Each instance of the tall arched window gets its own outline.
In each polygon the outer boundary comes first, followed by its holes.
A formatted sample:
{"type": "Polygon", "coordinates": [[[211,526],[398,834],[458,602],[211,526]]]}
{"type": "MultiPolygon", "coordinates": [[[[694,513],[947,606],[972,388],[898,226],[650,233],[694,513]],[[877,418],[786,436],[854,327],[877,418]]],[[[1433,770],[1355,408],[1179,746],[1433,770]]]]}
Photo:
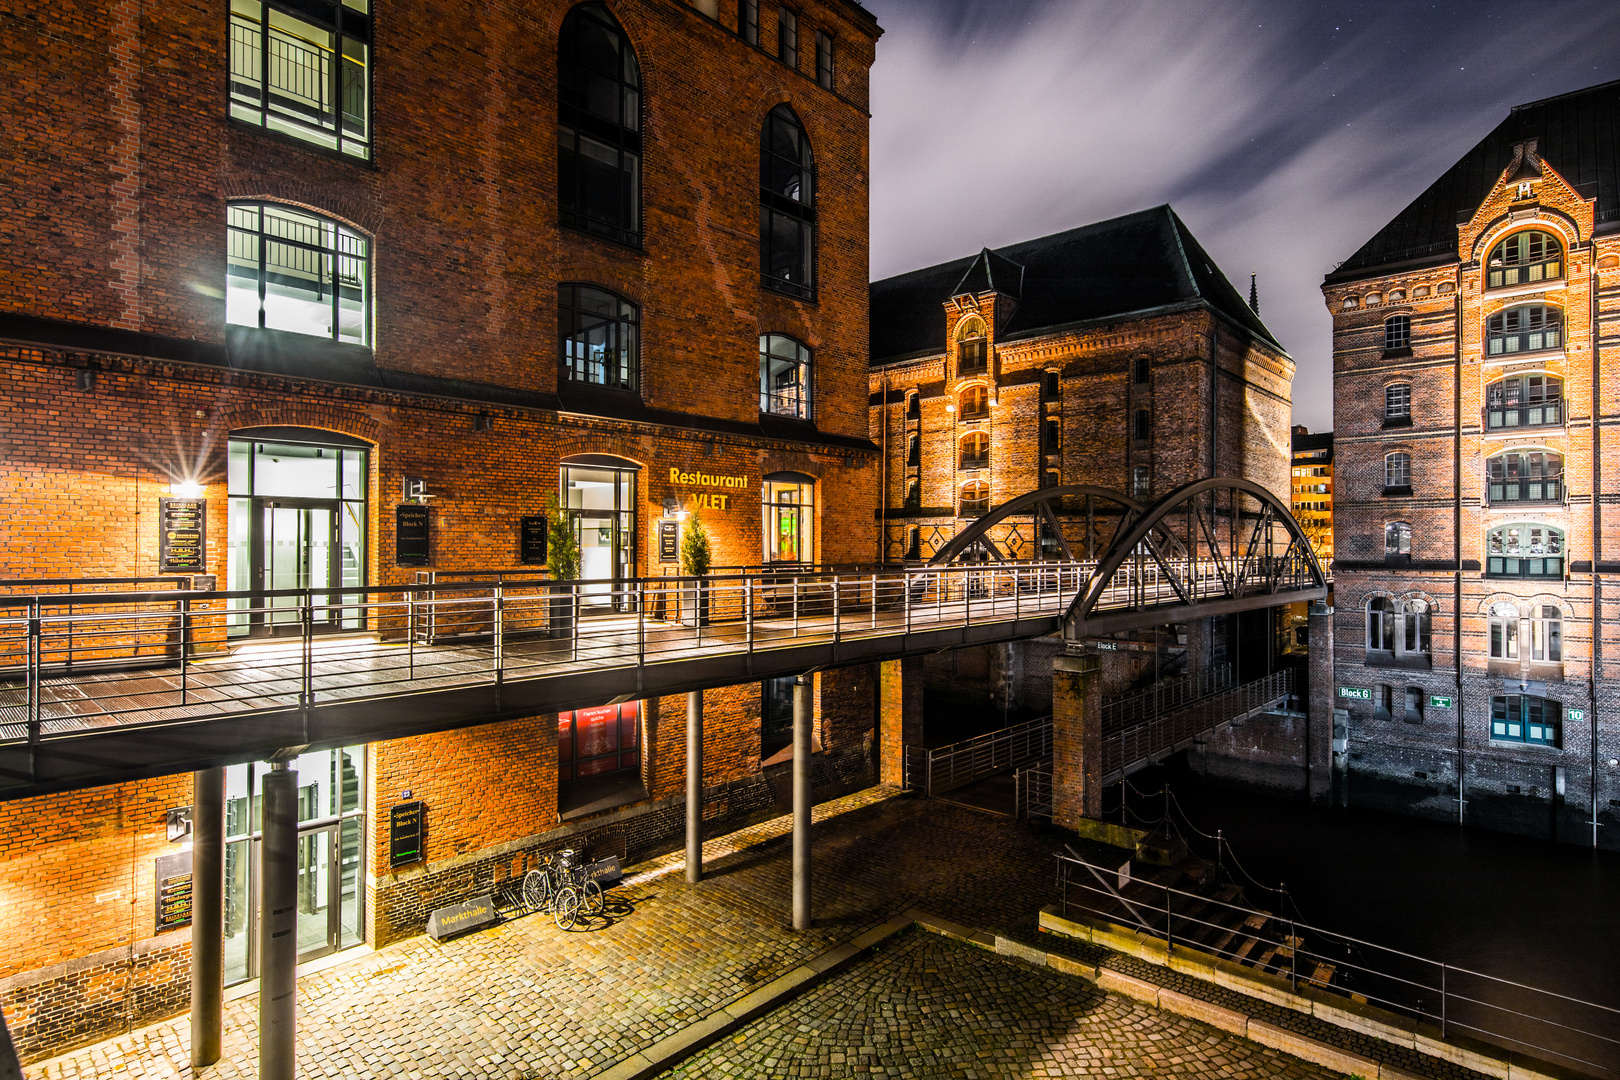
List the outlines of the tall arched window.
{"type": "Polygon", "coordinates": [[[989,464],[989,436],[982,432],[973,432],[961,439],[959,446],[960,454],[959,465],[962,470],[970,470],[987,468],[989,464]]]}
{"type": "Polygon", "coordinates": [[[1368,601],[1367,614],[1367,637],[1366,646],[1369,651],[1380,651],[1393,652],[1395,637],[1395,616],[1393,600],[1383,597],[1374,597],[1368,601]]]}
{"type": "Polygon", "coordinates": [[[1562,394],[1563,384],[1561,379],[1552,375],[1535,374],[1509,377],[1491,384],[1486,390],[1486,425],[1488,429],[1520,427],[1559,426],[1563,424],[1562,394]]]}
{"type": "Polygon", "coordinates": [[[920,435],[916,432],[911,432],[907,438],[907,465],[914,466],[920,466],[920,435]]]}
{"type": "Polygon", "coordinates": [[[619,25],[601,4],[591,3],[576,6],[565,16],[559,39],[558,165],[560,221],[566,225],[635,246],[641,242],[640,202],[642,148],[640,77],[635,53],[619,25]]]}
{"type": "Polygon", "coordinates": [[[1561,662],[1562,611],[1555,605],[1538,605],[1531,608],[1532,618],[1530,623],[1531,635],[1531,660],[1538,662],[1561,662]]]}
{"type": "Polygon", "coordinates": [[[812,354],[809,348],[791,337],[780,334],[767,334],[760,337],[760,409],[763,413],[807,419],[811,419],[812,391],[812,354]]]}
{"type": "Polygon", "coordinates": [[[1562,267],[1562,246],[1557,237],[1545,231],[1531,230],[1517,233],[1504,239],[1493,248],[1487,260],[1487,288],[1507,287],[1560,278],[1562,267]]]}
{"type": "Polygon", "coordinates": [[[762,282],[765,286],[802,299],[814,297],[815,239],[815,168],[809,141],[799,120],[789,107],[781,104],[770,111],[763,126],[761,146],[761,188],[760,233],[762,282]]]}
{"type": "Polygon", "coordinates": [[[1133,429],[1132,433],[1134,442],[1138,444],[1145,444],[1150,441],[1151,431],[1151,415],[1148,409],[1138,409],[1133,412],[1133,429]]]}
{"type": "Polygon", "coordinates": [[[559,372],[562,380],[634,391],[638,386],[638,310],[635,305],[611,292],[588,285],[565,284],[559,287],[559,372]]]}
{"type": "Polygon", "coordinates": [[[973,385],[964,389],[959,398],[960,417],[964,420],[968,420],[982,418],[988,415],[988,389],[982,385],[973,385]]]}
{"type": "Polygon", "coordinates": [[[1384,426],[1409,426],[1411,422],[1411,383],[1395,383],[1385,387],[1385,403],[1384,426]]]}
{"type": "Polygon", "coordinates": [[[283,331],[363,345],[370,345],[369,240],[361,234],[325,217],[275,204],[256,202],[235,202],[228,205],[227,323],[283,331]]]}
{"type": "Polygon", "coordinates": [[[965,376],[985,373],[988,369],[988,353],[983,323],[976,319],[966,322],[958,343],[958,375],[965,376]]]}
{"type": "Polygon", "coordinates": [[[921,505],[921,482],[919,477],[913,476],[907,480],[906,485],[904,505],[906,510],[918,510],[921,505]]]}
{"type": "Polygon", "coordinates": [[[1565,459],[1559,453],[1539,451],[1510,451],[1489,459],[1487,466],[1488,477],[1487,500],[1490,505],[1519,502],[1562,503],[1564,496],[1563,472],[1565,459]]]}
{"type": "Polygon", "coordinates": [[[1490,317],[1487,322],[1487,354],[1494,357],[1545,350],[1562,348],[1562,312],[1559,308],[1538,304],[1528,304],[1509,308],[1490,317]]]}
{"type": "Polygon", "coordinates": [[[965,483],[961,489],[961,505],[960,514],[964,516],[985,514],[989,511],[989,485],[987,481],[977,480],[965,483]]]}
{"type": "Polygon", "coordinates": [[[1404,313],[1391,316],[1385,320],[1384,349],[1391,350],[1408,349],[1411,343],[1410,326],[1410,317],[1404,313]]]}
{"type": "Polygon", "coordinates": [[[1490,609],[1488,624],[1489,630],[1489,657],[1494,660],[1519,660],[1519,608],[1511,602],[1499,602],[1490,609]]]}
{"type": "Polygon", "coordinates": [[[1409,493],[1411,488],[1410,454],[1406,452],[1397,452],[1386,455],[1385,461],[1385,492],[1405,491],[1409,493]]]}

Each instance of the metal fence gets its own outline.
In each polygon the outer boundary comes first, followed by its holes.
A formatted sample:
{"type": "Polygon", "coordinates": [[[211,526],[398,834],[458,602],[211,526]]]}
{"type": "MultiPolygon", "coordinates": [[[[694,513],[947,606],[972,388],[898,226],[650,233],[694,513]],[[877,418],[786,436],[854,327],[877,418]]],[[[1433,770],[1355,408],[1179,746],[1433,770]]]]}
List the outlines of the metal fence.
{"type": "Polygon", "coordinates": [[[905,786],[932,796],[957,788],[1031,759],[1050,755],[1052,747],[1052,716],[1042,718],[1011,726],[942,747],[931,749],[919,746],[906,746],[905,751],[905,786]]]}
{"type": "Polygon", "coordinates": [[[1103,783],[1112,783],[1140,766],[1188,745],[1199,735],[1223,723],[1249,714],[1289,696],[1293,691],[1293,669],[1284,669],[1268,676],[1201,699],[1192,705],[1153,719],[1103,735],[1103,783]]]}
{"type": "Polygon", "coordinates": [[[1182,676],[1158,681],[1149,689],[1103,704],[1103,731],[1111,732],[1208,696],[1230,687],[1234,678],[1231,664],[1222,664],[1182,676]]]}
{"type": "Polygon", "coordinates": [[[1048,757],[1039,761],[1031,763],[1015,771],[1015,817],[1022,819],[1041,818],[1051,819],[1053,815],[1052,794],[1052,759],[1048,757]]]}
{"type": "Polygon", "coordinates": [[[1070,849],[1056,853],[1061,912],[1077,909],[1095,918],[1163,939],[1171,950],[1178,945],[1276,972],[1297,991],[1300,986],[1337,994],[1438,1026],[1442,1038],[1461,1033],[1611,1078],[1620,1076],[1620,1010],[1339,934],[1293,919],[1149,880],[1124,876],[1122,867],[1104,867],[1087,862],[1070,849]],[[1254,947],[1256,941],[1266,941],[1263,954],[1254,947]]]}

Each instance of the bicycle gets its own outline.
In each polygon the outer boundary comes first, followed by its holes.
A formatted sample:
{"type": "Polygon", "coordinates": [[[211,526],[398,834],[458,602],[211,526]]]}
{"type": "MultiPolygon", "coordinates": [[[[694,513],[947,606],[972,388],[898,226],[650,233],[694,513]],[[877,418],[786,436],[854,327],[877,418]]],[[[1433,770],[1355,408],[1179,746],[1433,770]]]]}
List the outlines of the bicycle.
{"type": "Polygon", "coordinates": [[[601,914],[605,906],[600,885],[588,876],[588,868],[579,861],[578,853],[570,848],[546,857],[540,867],[531,870],[525,875],[522,888],[523,903],[531,910],[551,912],[558,928],[566,930],[576,925],[582,911],[588,916],[601,914]]]}

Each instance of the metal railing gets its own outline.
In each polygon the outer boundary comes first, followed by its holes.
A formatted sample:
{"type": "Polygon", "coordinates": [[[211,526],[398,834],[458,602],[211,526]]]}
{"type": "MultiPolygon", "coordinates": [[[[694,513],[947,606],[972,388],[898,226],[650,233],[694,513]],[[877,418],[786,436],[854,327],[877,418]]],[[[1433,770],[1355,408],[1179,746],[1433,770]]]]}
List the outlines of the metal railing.
{"type": "Polygon", "coordinates": [[[1105,731],[1103,738],[1103,782],[1110,783],[1158,757],[1187,745],[1197,736],[1223,723],[1249,714],[1290,695],[1293,690],[1293,669],[1286,668],[1265,677],[1204,698],[1185,708],[1110,733],[1105,731]]]}
{"type": "Polygon", "coordinates": [[[957,788],[1036,757],[1050,756],[1052,748],[1052,716],[1047,716],[934,749],[917,746],[905,746],[905,785],[931,796],[957,788]]]}
{"type": "Polygon", "coordinates": [[[1051,819],[1053,815],[1052,794],[1052,759],[1048,757],[1015,770],[1015,817],[1020,819],[1043,818],[1051,819]]]}
{"type": "Polygon", "coordinates": [[[1620,1077],[1620,1010],[1357,939],[1293,919],[1147,879],[1124,876],[1122,868],[1097,866],[1068,850],[1056,852],[1061,911],[1067,916],[1072,907],[1096,918],[1163,939],[1171,951],[1178,945],[1241,963],[1272,968],[1297,991],[1302,983],[1313,990],[1335,993],[1439,1026],[1442,1039],[1458,1032],[1590,1071],[1606,1079],[1620,1077]]]}
{"type": "Polygon", "coordinates": [[[481,686],[558,674],[885,637],[1062,615],[1089,579],[1090,564],[1044,563],[901,568],[864,573],[780,572],[608,582],[454,581],[322,591],[65,593],[0,598],[0,743],[66,737],[102,726],[181,722],[223,715],[314,706],[318,703],[481,686]],[[59,676],[88,659],[117,666],[166,661],[163,668],[77,681],[59,676]],[[266,634],[262,639],[233,634],[252,627],[266,634]]]}
{"type": "Polygon", "coordinates": [[[1233,679],[1233,670],[1230,664],[1222,664],[1182,676],[1158,681],[1148,689],[1103,704],[1103,731],[1110,732],[1159,715],[1166,711],[1209,696],[1230,687],[1233,679]]]}

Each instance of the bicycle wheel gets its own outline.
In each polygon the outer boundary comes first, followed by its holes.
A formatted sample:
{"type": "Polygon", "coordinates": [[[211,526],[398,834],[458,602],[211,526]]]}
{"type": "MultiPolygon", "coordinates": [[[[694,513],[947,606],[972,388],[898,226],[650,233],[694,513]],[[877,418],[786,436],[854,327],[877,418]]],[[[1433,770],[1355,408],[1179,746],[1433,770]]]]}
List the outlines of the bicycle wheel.
{"type": "Polygon", "coordinates": [[[600,915],[604,908],[603,892],[599,884],[594,880],[587,880],[583,887],[583,906],[590,915],[600,915]]]}
{"type": "Polygon", "coordinates": [[[526,909],[533,911],[545,911],[549,904],[551,889],[548,875],[543,870],[533,869],[525,874],[522,887],[522,901],[526,909]]]}
{"type": "Polygon", "coordinates": [[[565,931],[573,928],[579,916],[580,900],[578,892],[571,886],[566,886],[557,893],[553,901],[554,918],[557,926],[565,931]]]}

